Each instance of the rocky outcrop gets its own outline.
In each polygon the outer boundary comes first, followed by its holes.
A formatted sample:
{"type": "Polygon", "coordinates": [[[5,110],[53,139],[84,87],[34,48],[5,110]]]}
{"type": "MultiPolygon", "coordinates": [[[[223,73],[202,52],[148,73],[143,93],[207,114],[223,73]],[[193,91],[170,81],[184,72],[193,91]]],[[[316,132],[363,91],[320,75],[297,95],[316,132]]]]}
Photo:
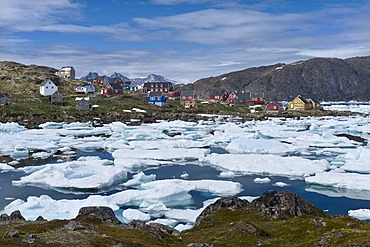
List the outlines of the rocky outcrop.
{"type": "MultiPolygon", "coordinates": [[[[195,226],[199,225],[205,219],[221,209],[229,209],[233,210],[237,209],[250,210],[255,210],[274,219],[286,219],[303,215],[322,216],[326,216],[323,211],[307,201],[297,194],[289,191],[276,191],[272,190],[266,192],[260,197],[251,202],[234,197],[221,198],[214,203],[206,207],[198,217],[195,222],[195,226]]],[[[241,228],[247,229],[247,231],[257,231],[254,226],[247,223],[243,222],[239,224],[241,228]]]]}
{"type": "Polygon", "coordinates": [[[260,197],[256,199],[252,202],[253,206],[265,214],[269,215],[272,219],[285,219],[299,216],[304,215],[321,216],[325,216],[325,213],[323,211],[307,201],[297,194],[293,192],[287,191],[276,191],[272,190],[266,192],[260,197]]]}
{"type": "Polygon", "coordinates": [[[81,220],[90,220],[92,221],[97,220],[101,222],[102,223],[112,225],[118,225],[122,224],[116,217],[112,209],[108,207],[101,206],[97,206],[95,207],[84,207],[80,209],[76,219],[81,220]]]}
{"type": "Polygon", "coordinates": [[[219,210],[224,208],[231,209],[237,209],[241,208],[248,209],[251,205],[248,201],[240,199],[236,197],[225,197],[227,198],[222,198],[218,200],[214,203],[210,205],[207,206],[197,218],[194,225],[196,226],[200,224],[203,220],[211,215],[215,212],[219,210]]]}

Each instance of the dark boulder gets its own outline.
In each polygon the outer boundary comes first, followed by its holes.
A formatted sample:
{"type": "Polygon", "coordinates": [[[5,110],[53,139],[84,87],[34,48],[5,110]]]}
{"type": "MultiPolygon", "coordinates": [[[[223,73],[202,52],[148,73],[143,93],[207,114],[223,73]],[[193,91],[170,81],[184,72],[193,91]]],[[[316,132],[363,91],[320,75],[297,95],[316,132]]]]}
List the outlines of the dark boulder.
{"type": "Polygon", "coordinates": [[[260,197],[254,200],[252,203],[257,209],[268,215],[272,218],[277,219],[286,219],[303,215],[321,216],[325,216],[325,213],[323,211],[307,201],[297,194],[293,192],[287,191],[276,191],[272,190],[266,192],[260,197]]]}
{"type": "Polygon", "coordinates": [[[240,199],[236,197],[225,197],[227,198],[222,198],[218,200],[214,203],[210,205],[207,206],[197,218],[195,222],[195,226],[199,225],[203,220],[211,215],[215,212],[219,210],[224,208],[233,209],[243,208],[248,209],[252,205],[248,201],[240,199]]]}
{"type": "Polygon", "coordinates": [[[78,215],[75,219],[82,220],[98,220],[102,223],[113,225],[120,225],[121,223],[116,217],[112,209],[108,207],[102,206],[97,206],[95,207],[84,207],[80,209],[78,215]]]}
{"type": "Polygon", "coordinates": [[[26,221],[24,217],[21,214],[19,210],[15,210],[17,211],[12,212],[10,215],[9,219],[12,221],[26,221]]]}

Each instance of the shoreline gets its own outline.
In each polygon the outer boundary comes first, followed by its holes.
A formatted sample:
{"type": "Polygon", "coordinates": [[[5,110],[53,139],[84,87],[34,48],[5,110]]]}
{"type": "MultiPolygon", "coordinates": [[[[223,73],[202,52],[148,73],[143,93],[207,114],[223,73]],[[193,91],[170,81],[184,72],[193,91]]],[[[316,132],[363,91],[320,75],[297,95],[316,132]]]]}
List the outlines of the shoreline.
{"type": "Polygon", "coordinates": [[[238,112],[226,113],[222,112],[218,113],[203,113],[181,112],[177,113],[169,112],[125,112],[95,113],[91,112],[71,115],[42,115],[25,113],[21,115],[5,114],[0,115],[0,123],[15,122],[30,129],[35,128],[39,128],[39,125],[46,122],[64,122],[68,123],[77,122],[93,122],[94,125],[99,126],[109,123],[119,121],[117,122],[129,123],[132,125],[139,125],[147,123],[153,123],[159,120],[170,121],[179,120],[193,122],[203,120],[209,120],[220,116],[225,118],[230,117],[235,117],[239,119],[243,122],[255,120],[262,121],[272,117],[284,118],[317,117],[334,117],[345,116],[366,115],[361,113],[346,111],[317,110],[315,111],[285,111],[277,113],[242,113],[238,112]]]}

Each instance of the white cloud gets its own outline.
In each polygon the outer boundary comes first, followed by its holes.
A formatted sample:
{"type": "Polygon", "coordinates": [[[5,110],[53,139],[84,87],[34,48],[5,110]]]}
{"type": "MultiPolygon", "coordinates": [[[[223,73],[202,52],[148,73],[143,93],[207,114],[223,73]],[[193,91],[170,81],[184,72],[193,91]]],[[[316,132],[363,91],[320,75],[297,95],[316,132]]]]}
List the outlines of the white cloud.
{"type": "Polygon", "coordinates": [[[50,24],[56,23],[58,21],[70,18],[78,18],[80,12],[79,11],[82,5],[77,3],[74,3],[68,0],[53,0],[33,1],[13,0],[9,1],[3,0],[1,1],[0,16],[0,27],[11,30],[12,31],[17,30],[24,25],[30,26],[34,26],[50,24]]]}

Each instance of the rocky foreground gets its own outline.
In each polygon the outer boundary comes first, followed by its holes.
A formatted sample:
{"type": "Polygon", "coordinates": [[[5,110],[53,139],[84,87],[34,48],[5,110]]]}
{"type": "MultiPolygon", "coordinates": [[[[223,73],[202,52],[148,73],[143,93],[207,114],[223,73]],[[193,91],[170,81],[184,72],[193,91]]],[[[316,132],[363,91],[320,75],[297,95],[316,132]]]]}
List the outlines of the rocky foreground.
{"type": "Polygon", "coordinates": [[[344,246],[359,247],[370,246],[370,224],[348,217],[327,215],[321,210],[294,193],[286,191],[268,191],[259,198],[251,202],[237,198],[222,198],[210,205],[199,215],[193,228],[180,233],[169,227],[157,223],[147,224],[135,220],[124,226],[115,216],[112,210],[106,207],[89,207],[81,208],[76,219],[47,221],[41,216],[34,222],[26,221],[18,210],[9,215],[4,214],[0,216],[0,246],[140,246],[190,246],[194,247],[221,246],[344,246]]]}

